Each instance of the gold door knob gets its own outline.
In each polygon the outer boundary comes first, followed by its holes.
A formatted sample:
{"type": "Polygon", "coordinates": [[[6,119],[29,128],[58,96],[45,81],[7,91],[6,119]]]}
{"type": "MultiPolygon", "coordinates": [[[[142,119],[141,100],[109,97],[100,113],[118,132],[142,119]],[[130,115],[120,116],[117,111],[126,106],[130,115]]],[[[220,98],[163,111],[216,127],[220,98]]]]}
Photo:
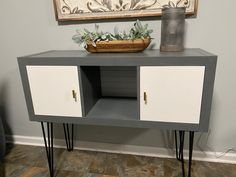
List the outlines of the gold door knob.
{"type": "Polygon", "coordinates": [[[144,101],[146,105],[147,103],[147,94],[148,93],[144,92],[144,101]]]}
{"type": "Polygon", "coordinates": [[[72,90],[72,96],[74,99],[76,103],[77,101],[77,94],[75,90],[72,90]]]}

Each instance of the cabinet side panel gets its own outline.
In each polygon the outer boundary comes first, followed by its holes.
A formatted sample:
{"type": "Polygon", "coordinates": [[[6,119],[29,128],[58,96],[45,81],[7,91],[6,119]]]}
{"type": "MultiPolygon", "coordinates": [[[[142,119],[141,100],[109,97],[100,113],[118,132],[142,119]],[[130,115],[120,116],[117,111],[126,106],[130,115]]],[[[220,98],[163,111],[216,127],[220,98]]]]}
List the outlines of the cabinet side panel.
{"type": "Polygon", "coordinates": [[[209,125],[211,109],[213,94],[214,85],[216,68],[217,61],[217,57],[215,56],[211,57],[210,56],[208,61],[209,61],[206,65],[204,82],[203,95],[202,101],[201,116],[200,123],[200,127],[199,131],[208,131],[209,127],[209,125]]]}
{"type": "Polygon", "coordinates": [[[195,124],[199,124],[200,118],[201,105],[203,86],[204,74],[205,70],[205,66],[150,66],[146,67],[140,67],[140,109],[141,120],[165,122],[188,123],[195,124]],[[144,100],[146,96],[146,103],[144,100]],[[146,95],[144,97],[144,91],[146,95]]]}
{"type": "Polygon", "coordinates": [[[79,84],[78,73],[77,66],[38,66],[26,66],[33,105],[35,115],[40,115],[61,116],[82,117],[81,104],[79,84]],[[77,98],[73,98],[72,90],[74,90],[77,98]]]}
{"type": "Polygon", "coordinates": [[[101,96],[101,91],[100,72],[100,68],[97,66],[81,66],[80,68],[81,74],[82,86],[84,102],[84,107],[85,117],[91,109],[101,96]]]}

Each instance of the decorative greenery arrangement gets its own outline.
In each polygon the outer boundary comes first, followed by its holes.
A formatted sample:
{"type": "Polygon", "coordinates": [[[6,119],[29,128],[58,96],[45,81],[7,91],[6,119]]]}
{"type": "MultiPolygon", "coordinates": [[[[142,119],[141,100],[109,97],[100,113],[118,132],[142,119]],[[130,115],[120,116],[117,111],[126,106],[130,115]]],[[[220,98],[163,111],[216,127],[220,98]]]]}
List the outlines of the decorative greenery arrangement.
{"type": "Polygon", "coordinates": [[[134,24],[134,26],[130,29],[128,33],[126,31],[120,32],[116,26],[114,29],[114,34],[107,32],[105,32],[99,31],[99,25],[95,24],[95,32],[90,32],[89,30],[85,29],[81,31],[82,30],[77,30],[75,35],[72,38],[72,40],[85,48],[87,48],[87,44],[91,42],[93,46],[96,47],[96,42],[103,41],[123,40],[127,40],[144,39],[151,38],[150,34],[154,31],[152,29],[148,29],[148,24],[142,25],[140,21],[138,19],[134,24]]]}

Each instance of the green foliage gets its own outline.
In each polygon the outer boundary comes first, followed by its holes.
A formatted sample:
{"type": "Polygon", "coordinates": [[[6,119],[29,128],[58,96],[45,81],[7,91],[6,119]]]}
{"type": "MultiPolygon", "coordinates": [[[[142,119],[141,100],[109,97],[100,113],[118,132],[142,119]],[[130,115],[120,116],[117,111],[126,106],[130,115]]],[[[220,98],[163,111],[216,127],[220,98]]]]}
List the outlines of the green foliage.
{"type": "Polygon", "coordinates": [[[86,48],[88,43],[91,42],[94,47],[96,47],[96,42],[100,41],[104,41],[123,40],[129,40],[140,39],[151,38],[150,35],[153,31],[154,30],[148,29],[148,24],[142,25],[140,21],[138,19],[134,24],[134,26],[130,29],[128,33],[126,31],[120,32],[116,26],[114,29],[114,34],[107,32],[105,32],[99,31],[99,27],[96,23],[95,26],[95,30],[94,32],[90,32],[90,31],[86,29],[82,30],[77,30],[75,35],[72,38],[73,41],[86,48]]]}

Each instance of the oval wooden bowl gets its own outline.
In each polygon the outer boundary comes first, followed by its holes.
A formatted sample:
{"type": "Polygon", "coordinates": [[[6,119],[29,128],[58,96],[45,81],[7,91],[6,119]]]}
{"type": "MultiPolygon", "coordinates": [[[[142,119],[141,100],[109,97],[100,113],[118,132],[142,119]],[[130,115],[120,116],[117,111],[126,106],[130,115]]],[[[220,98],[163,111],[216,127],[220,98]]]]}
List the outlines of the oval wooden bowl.
{"type": "Polygon", "coordinates": [[[96,47],[93,46],[92,43],[88,43],[87,46],[86,50],[89,52],[95,53],[100,52],[140,52],[146,49],[149,45],[151,41],[150,37],[145,39],[125,40],[104,41],[102,41],[96,42],[96,47]]]}

